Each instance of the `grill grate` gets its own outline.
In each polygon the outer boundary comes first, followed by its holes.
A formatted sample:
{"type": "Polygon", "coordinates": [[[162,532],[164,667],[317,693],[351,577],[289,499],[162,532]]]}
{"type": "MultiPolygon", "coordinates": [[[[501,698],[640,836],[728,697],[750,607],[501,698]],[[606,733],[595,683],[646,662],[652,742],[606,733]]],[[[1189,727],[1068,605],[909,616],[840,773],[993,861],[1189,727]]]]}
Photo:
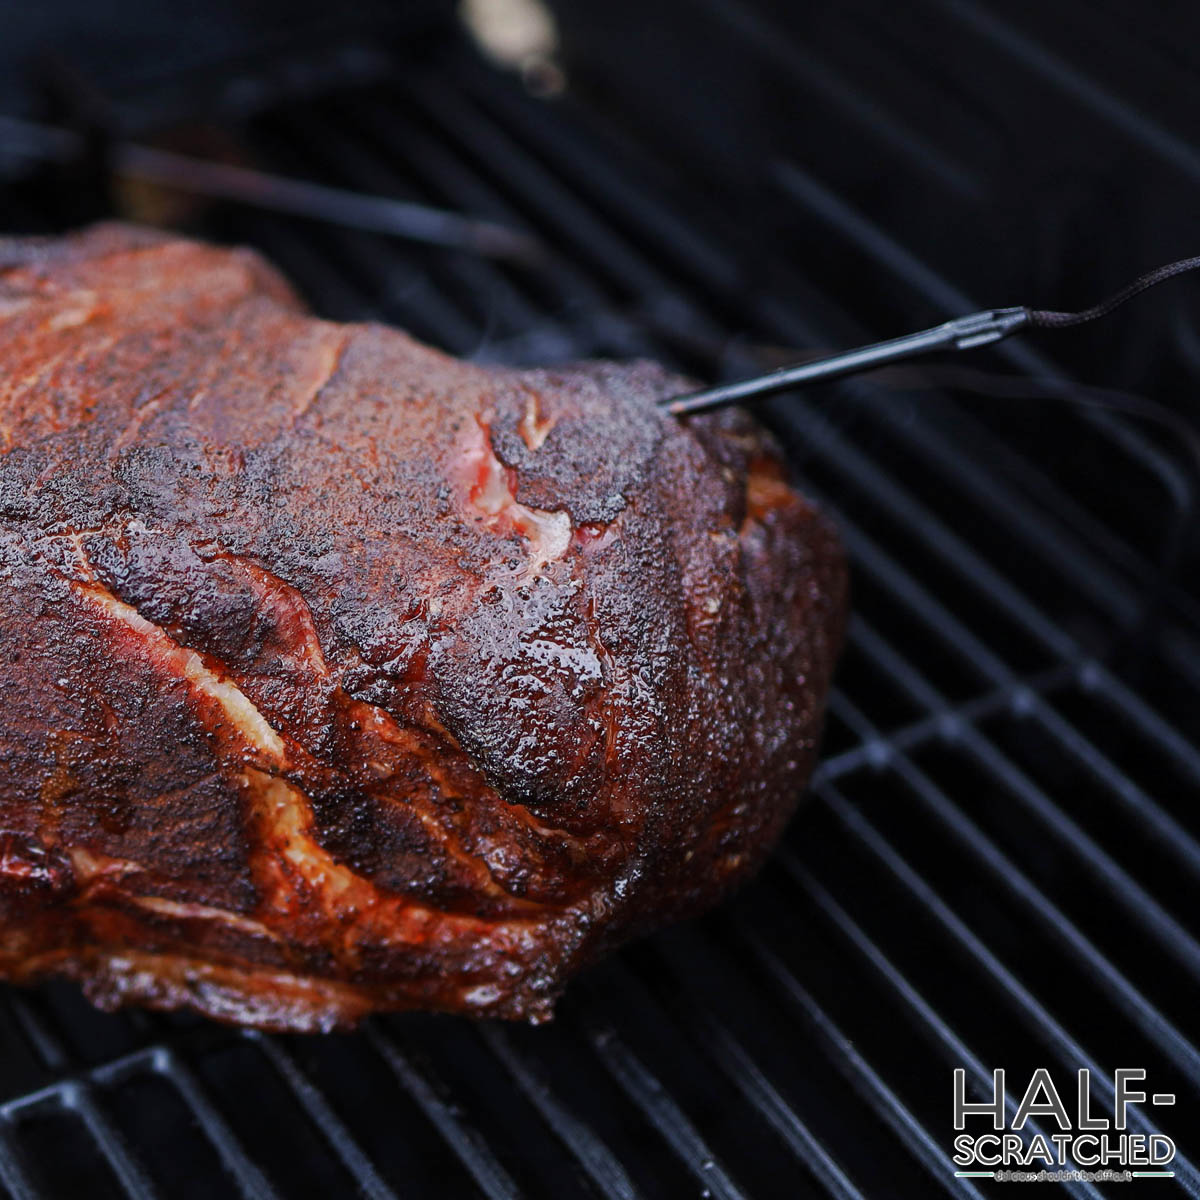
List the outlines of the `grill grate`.
{"type": "MultiPolygon", "coordinates": [[[[1146,543],[1190,517],[1195,497],[1185,463],[1153,434],[1103,413],[1065,411],[1031,430],[1006,414],[858,382],[765,410],[812,489],[838,511],[855,564],[856,610],[813,797],[762,876],[719,912],[631,948],[577,982],[553,1026],[538,1030],[418,1016],[377,1020],[356,1036],[293,1040],[222,1029],[183,1017],[94,1013],[69,986],[0,994],[0,1185],[11,1196],[300,1196],[309,1194],[662,1197],[981,1195],[973,1181],[952,1178],[948,1081],[959,1065],[982,1094],[997,1064],[1019,1077],[1048,1062],[1067,1071],[1138,1063],[1180,1102],[1154,1124],[1178,1139],[1200,1089],[1192,1016],[1200,999],[1200,943],[1191,921],[1200,856],[1197,815],[1200,627],[1196,597],[1167,587],[1153,613],[1162,637],[1140,641],[1158,547],[1146,543]],[[1121,512],[1095,480],[1131,480],[1121,512]],[[1061,447],[1070,444],[1086,468],[1060,470],[1061,447]]],[[[330,316],[387,319],[455,352],[512,363],[645,354],[706,376],[741,367],[757,343],[824,347],[888,331],[857,329],[831,292],[786,261],[760,265],[744,234],[688,203],[580,111],[554,112],[451,46],[434,65],[319,101],[292,103],[247,123],[241,134],[264,164],[315,179],[454,207],[538,229],[559,252],[552,272],[533,278],[467,257],[229,209],[208,214],[205,231],[263,247],[330,316]]],[[[952,314],[979,306],[812,174],[781,162],[774,183],[809,221],[911,303],[952,314]]],[[[895,150],[970,188],[970,171],[886,126],[895,150]]],[[[1067,377],[1027,346],[1004,345],[995,361],[1032,375],[1067,377]]],[[[853,120],[878,111],[826,71],[816,79],[853,120]]],[[[1187,1195],[1200,1195],[1200,1176],[1183,1140],[1174,1168],[1187,1195]]],[[[13,191],[7,221],[31,223],[13,191]]]]}

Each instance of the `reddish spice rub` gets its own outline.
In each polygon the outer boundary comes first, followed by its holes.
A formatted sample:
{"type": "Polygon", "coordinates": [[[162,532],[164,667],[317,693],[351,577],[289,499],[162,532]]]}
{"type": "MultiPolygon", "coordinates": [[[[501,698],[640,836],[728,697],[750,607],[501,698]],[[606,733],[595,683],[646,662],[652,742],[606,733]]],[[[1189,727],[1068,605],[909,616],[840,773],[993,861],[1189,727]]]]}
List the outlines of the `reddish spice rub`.
{"type": "Polygon", "coordinates": [[[182,1007],[266,1029],[314,1030],[348,1026],[370,1011],[419,1007],[540,1021],[577,968],[633,935],[707,907],[760,863],[793,809],[811,766],[845,610],[845,567],[832,527],[790,487],[770,438],[744,413],[675,421],[654,404],[683,383],[649,363],[519,371],[463,364],[386,327],[337,325],[310,318],[286,284],[258,256],[108,225],[66,239],[0,241],[0,977],[20,982],[69,975],[98,1003],[182,1007]]]}

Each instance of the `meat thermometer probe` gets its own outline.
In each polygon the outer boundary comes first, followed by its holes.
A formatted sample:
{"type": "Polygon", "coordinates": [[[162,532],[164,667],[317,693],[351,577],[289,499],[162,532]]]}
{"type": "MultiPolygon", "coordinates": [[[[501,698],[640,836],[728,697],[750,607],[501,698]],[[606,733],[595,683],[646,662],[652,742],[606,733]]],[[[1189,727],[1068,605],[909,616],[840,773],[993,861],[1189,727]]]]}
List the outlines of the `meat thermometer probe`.
{"type": "Polygon", "coordinates": [[[1141,276],[1104,302],[1075,313],[1031,309],[1023,306],[984,310],[960,317],[921,331],[784,368],[752,378],[664,399],[659,404],[678,417],[792,389],[805,384],[837,379],[937,351],[960,351],[985,346],[1006,338],[1026,328],[1060,328],[1084,323],[1104,316],[1139,293],[1171,277],[1200,267],[1200,255],[1168,264],[1141,276]]]}

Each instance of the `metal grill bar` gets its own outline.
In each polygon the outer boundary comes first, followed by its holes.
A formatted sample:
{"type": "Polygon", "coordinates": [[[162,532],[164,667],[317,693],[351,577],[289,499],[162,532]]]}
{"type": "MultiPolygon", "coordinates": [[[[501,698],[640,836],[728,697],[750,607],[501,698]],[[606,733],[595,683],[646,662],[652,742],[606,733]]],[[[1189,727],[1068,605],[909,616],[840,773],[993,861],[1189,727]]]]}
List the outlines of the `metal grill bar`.
{"type": "Polygon", "coordinates": [[[37,1191],[23,1162],[20,1152],[17,1147],[17,1139],[7,1120],[0,1123],[0,1183],[15,1200],[36,1200],[37,1191]]]}
{"type": "MultiPolygon", "coordinates": [[[[986,739],[968,724],[961,730],[963,742],[977,756],[979,763],[1009,787],[1013,796],[1048,829],[1054,833],[1064,847],[1083,860],[1098,882],[1111,892],[1186,969],[1200,979],[1200,945],[1176,919],[1168,914],[1078,823],[1072,820],[986,739]]],[[[1147,1008],[1147,1019],[1154,1020],[1152,1007],[1147,1008]]],[[[1132,999],[1137,993],[1131,991],[1126,994],[1132,999]]],[[[1146,1003],[1137,996],[1138,1004],[1146,1003]]]]}
{"type": "MultiPolygon", "coordinates": [[[[1027,468],[1010,452],[1004,460],[1004,473],[1017,475],[1014,486],[1006,486],[1001,477],[971,471],[972,456],[963,454],[963,442],[980,447],[980,456],[993,463],[1006,452],[1003,445],[987,437],[981,428],[964,414],[955,414],[955,425],[962,434],[953,441],[929,420],[902,420],[887,396],[872,404],[872,417],[885,425],[891,436],[904,441],[906,447],[936,466],[939,472],[955,481],[960,491],[977,496],[1004,526],[1019,529],[1025,542],[1036,549],[1047,569],[1069,577],[1072,586],[1087,594],[1089,602],[1105,610],[1120,626],[1133,627],[1145,608],[1144,590],[1119,575],[1081,543],[1081,536],[1101,547],[1110,561],[1131,572],[1144,570],[1144,561],[1057,488],[1047,487],[1045,477],[1027,468]],[[1042,513],[1024,498],[1036,494],[1043,506],[1068,522],[1071,533],[1046,520],[1042,513]]],[[[1189,598],[1179,595],[1178,602],[1186,605],[1189,598]]]]}
{"type": "MultiPolygon", "coordinates": [[[[590,139],[581,138],[575,126],[507,89],[496,89],[492,75],[471,58],[462,63],[461,85],[476,108],[496,114],[508,130],[543,161],[552,163],[556,173],[597,208],[613,227],[636,230],[638,243],[666,266],[672,278],[683,281],[699,295],[726,296],[738,292],[744,284],[744,267],[721,241],[707,237],[687,222],[676,209],[660,201],[590,139]]],[[[574,121],[587,122],[587,113],[575,107],[569,114],[574,121]]]]}
{"type": "Polygon", "coordinates": [[[85,1084],[72,1081],[62,1089],[61,1097],[64,1107],[77,1113],[95,1142],[100,1148],[125,1192],[136,1200],[152,1200],[162,1194],[151,1182],[145,1171],[135,1159],[102,1110],[92,1089],[85,1084]]]}
{"type": "Polygon", "coordinates": [[[317,1087],[306,1076],[279,1038],[264,1037],[252,1030],[243,1035],[256,1045],[286,1083],[304,1110],[328,1140],[340,1160],[353,1177],[361,1194],[371,1200],[395,1200],[397,1194],[387,1186],[367,1156],[317,1087]]]}
{"type": "MultiPolygon", "coordinates": [[[[303,149],[306,165],[314,163],[361,188],[383,194],[398,194],[403,190],[399,174],[367,146],[363,146],[340,125],[321,115],[307,110],[285,123],[290,140],[303,149]]],[[[491,338],[498,313],[502,313],[506,327],[528,330],[540,323],[540,316],[512,280],[469,255],[443,256],[442,270],[457,286],[466,300],[481,308],[467,316],[474,337],[473,346],[479,343],[478,329],[482,325],[484,343],[491,338]]],[[[381,260],[379,266],[402,277],[411,273],[408,256],[392,246],[393,252],[381,260]]],[[[406,149],[411,146],[411,137],[406,136],[406,149]]]]}
{"type": "MultiPolygon", "coordinates": [[[[839,1163],[768,1078],[768,1076],[709,1004],[698,999],[694,989],[687,985],[687,967],[674,973],[678,983],[669,993],[651,983],[647,986],[663,1011],[690,1035],[692,1044],[698,1046],[777,1134],[799,1165],[812,1173],[823,1190],[834,1196],[858,1196],[862,1194],[839,1163]]],[[[624,992],[634,992],[636,984],[629,972],[616,963],[608,973],[616,977],[614,986],[624,992]]],[[[689,962],[709,955],[696,938],[687,938],[689,962]]],[[[674,941],[663,947],[663,960],[670,962],[681,961],[674,941]]]]}
{"type": "MultiPolygon", "coordinates": [[[[958,731],[962,722],[973,720],[1012,710],[1033,686],[1050,688],[1060,686],[1065,676],[1077,673],[1069,668],[1059,668],[1046,673],[1044,684],[1036,685],[1023,682],[991,691],[984,696],[888,732],[886,736],[875,734],[859,746],[822,760],[813,775],[813,784],[831,782],[867,767],[880,767],[888,764],[894,751],[910,753],[958,731]]],[[[844,702],[836,691],[830,698],[830,715],[842,716],[844,702]]]]}
{"type": "Polygon", "coordinates": [[[1164,129],[1091,79],[1087,75],[982,6],[968,4],[960,0],[933,0],[947,15],[1000,47],[1013,58],[1032,69],[1056,87],[1094,110],[1110,125],[1121,129],[1140,147],[1147,147],[1193,180],[1200,181],[1200,156],[1190,144],[1164,129]]]}
{"type": "Polygon", "coordinates": [[[219,1154],[223,1163],[245,1200],[277,1200],[277,1194],[257,1164],[252,1161],[241,1142],[192,1072],[169,1048],[157,1048],[154,1055],[155,1069],[170,1080],[219,1154]]]}
{"type": "MultiPolygon", "coordinates": [[[[24,1113],[46,1106],[78,1111],[122,1183],[132,1195],[150,1196],[158,1193],[149,1184],[144,1168],[133,1157],[96,1105],[90,1080],[108,1084],[141,1072],[154,1072],[167,1078],[176,1086],[245,1194],[252,1200],[271,1200],[275,1193],[250,1161],[227,1123],[221,1118],[189,1070],[168,1047],[152,1047],[100,1065],[79,1076],[71,1076],[0,1105],[0,1117],[10,1129],[24,1113]]],[[[58,1072],[69,1069],[70,1057],[63,1043],[54,1035],[31,1003],[18,992],[10,1000],[43,1060],[58,1072]]],[[[23,1175],[14,1156],[12,1163],[15,1187],[27,1186],[36,1195],[37,1188],[23,1175]]]]}
{"type": "MultiPolygon", "coordinates": [[[[478,164],[464,159],[436,137],[427,126],[418,124],[410,112],[422,113],[411,99],[401,107],[391,93],[386,93],[379,104],[366,99],[347,99],[338,110],[337,136],[368,136],[381,159],[407,163],[422,182],[446,202],[466,203],[496,219],[522,226],[528,224],[528,215],[495,186],[495,177],[482,172],[478,164]]],[[[549,280],[554,291],[552,303],[584,307],[594,312],[602,311],[607,303],[603,290],[593,277],[567,256],[552,258],[540,279],[549,280]]],[[[545,322],[543,313],[527,309],[528,329],[536,329],[545,322]]],[[[501,273],[489,271],[491,287],[501,273]]]]}
{"type": "Polygon", "coordinates": [[[557,1098],[546,1084],[539,1080],[502,1030],[492,1025],[481,1026],[480,1033],[490,1050],[506,1067],[521,1090],[534,1105],[547,1124],[571,1151],[600,1193],[612,1200],[635,1200],[637,1192],[625,1169],[604,1143],[557,1098]]]}
{"type": "Polygon", "coordinates": [[[519,149],[509,131],[470,105],[462,97],[436,80],[425,78],[419,81],[406,81],[405,94],[450,140],[464,144],[473,158],[493,172],[493,178],[520,192],[525,203],[536,202],[535,210],[559,237],[568,239],[576,250],[586,254],[601,278],[615,278],[623,284],[630,283],[636,292],[653,294],[668,288],[660,273],[609,226],[599,220],[590,207],[583,204],[556,177],[519,149]]]}
{"type": "Polygon", "coordinates": [[[956,805],[904,756],[898,756],[893,765],[898,774],[936,817],[939,825],[972,852],[977,862],[1006,890],[1044,922],[1044,926],[1088,968],[1106,996],[1113,996],[1130,1020],[1200,1086],[1200,1053],[1132,984],[998,846],[964,815],[956,805]]]}
{"type": "MultiPolygon", "coordinates": [[[[1106,887],[1194,974],[1200,966],[1200,944],[1072,819],[974,728],[982,713],[978,704],[951,710],[938,692],[914,673],[905,684],[919,690],[922,701],[942,714],[935,728],[945,734],[947,716],[954,721],[954,735],[969,748],[994,779],[1000,779],[1033,816],[1058,837],[1064,848],[1082,858],[1099,882],[1106,887]]],[[[1014,693],[1001,692],[1010,702],[1020,696],[1020,707],[1056,726],[1057,717],[1042,698],[1047,689],[1021,684],[1014,693]]],[[[860,619],[858,637],[871,643],[875,659],[894,664],[899,656],[887,642],[860,619]]],[[[1145,797],[1141,813],[1149,810],[1186,845],[1192,839],[1145,797]]],[[[997,849],[989,844],[983,856],[990,867],[1004,861],[997,849]]],[[[912,744],[897,745],[904,731],[886,739],[906,754],[911,752],[912,744]]],[[[865,737],[882,745],[885,740],[878,730],[869,727],[864,732],[865,737]]],[[[1115,769],[1099,774],[1108,782],[1119,774],[1115,769]]],[[[1056,683],[1062,678],[1059,672],[1049,673],[1056,683]]],[[[1009,882],[1017,876],[1014,870],[1009,882]]]]}
{"type": "MultiPolygon", "coordinates": [[[[1041,643],[1055,657],[1074,662],[1082,656],[1082,647],[1040,612],[966,542],[925,506],[914,500],[837,432],[830,423],[815,414],[806,414],[799,418],[803,427],[816,433],[822,448],[847,476],[852,478],[874,499],[880,511],[897,513],[909,528],[920,530],[925,543],[942,558],[949,571],[966,577],[977,591],[993,602],[1041,643]]],[[[1006,677],[1009,670],[977,642],[977,656],[990,660],[1006,677]]]]}
{"type": "MultiPolygon", "coordinates": [[[[817,793],[847,831],[871,852],[944,929],[952,941],[977,963],[1027,1020],[1032,1032],[1052,1050],[1066,1070],[1071,1071],[1084,1066],[1100,1081],[1098,1092],[1111,1104],[1113,1094],[1102,1068],[1017,978],[934,892],[926,882],[887,842],[861,812],[849,803],[833,784],[825,784],[817,793]]],[[[1200,1177],[1187,1159],[1180,1155],[1176,1160],[1178,1177],[1190,1196],[1200,1194],[1200,1177]]],[[[1152,1133],[1154,1129],[1140,1113],[1133,1113],[1129,1119],[1141,1132],[1152,1133]]]]}
{"type": "Polygon", "coordinates": [[[798,1163],[809,1164],[826,1191],[839,1200],[865,1200],[864,1196],[810,1128],[788,1104],[754,1060],[730,1033],[724,1023],[706,1013],[699,1018],[702,1034],[709,1044],[709,1049],[733,1084],[780,1136],[798,1163]]]}
{"type": "Polygon", "coordinates": [[[414,1067],[379,1021],[370,1021],[364,1028],[365,1035],[372,1046],[387,1064],[396,1078],[417,1103],[490,1200],[517,1200],[521,1193],[514,1181],[476,1131],[464,1123],[426,1076],[414,1067]]]}
{"type": "MultiPolygon", "coordinates": [[[[1136,817],[1139,823],[1143,822],[1157,834],[1164,851],[1171,854],[1191,871],[1200,873],[1200,845],[1193,836],[1097,748],[1078,733],[1051,708],[1039,706],[1036,712],[1052,734],[1081,761],[1087,764],[1092,772],[1136,817]]],[[[1132,714],[1133,709],[1122,704],[1122,711],[1132,714]]]]}
{"type": "MultiPolygon", "coordinates": [[[[962,1067],[969,1072],[980,1094],[986,1095],[994,1084],[991,1073],[945,1021],[833,897],[801,863],[791,849],[785,847],[778,856],[782,866],[813,902],[903,1001],[912,1015],[942,1047],[944,1060],[952,1067],[962,1067]]],[[[1097,1197],[1101,1194],[1094,1185],[1085,1182],[1070,1185],[1069,1190],[1075,1194],[1097,1197]]],[[[1005,1108],[1014,1117],[1019,1107],[1014,1096],[1005,1092],[1005,1108]]],[[[1037,1124],[1030,1120],[1028,1127],[1030,1135],[1041,1131],[1037,1124]]]]}
{"type": "Polygon", "coordinates": [[[585,1028],[585,1035],[599,1058],[628,1097],[647,1117],[703,1187],[721,1200],[745,1200],[745,1194],[737,1185],[671,1094],[624,1043],[612,1027],[589,1021],[585,1028]]]}
{"type": "Polygon", "coordinates": [[[945,1151],[935,1143],[927,1130],[858,1050],[807,989],[787,970],[773,950],[755,930],[743,930],[747,946],[766,974],[818,1031],[831,1061],[862,1093],[879,1115],[916,1156],[936,1182],[953,1195],[982,1196],[977,1187],[966,1180],[955,1180],[948,1165],[945,1151]]]}
{"type": "MultiPolygon", "coordinates": [[[[1001,666],[997,673],[1002,677],[1007,676],[1008,672],[1001,666]]],[[[938,612],[938,618],[942,618],[943,614],[938,612]]],[[[977,646],[972,647],[972,649],[977,650],[981,647],[977,646]]],[[[1057,649],[1061,649],[1061,647],[1054,647],[1057,649]]],[[[1013,685],[1017,687],[1021,685],[1013,685]]],[[[997,667],[998,665],[998,659],[997,661],[997,667]]]]}
{"type": "MultiPolygon", "coordinates": [[[[1012,685],[1016,682],[1006,667],[957,622],[956,618],[914,580],[886,553],[854,526],[843,520],[843,531],[857,561],[886,580],[891,593],[904,601],[929,627],[947,633],[952,644],[982,662],[996,683],[1012,685]]],[[[1171,846],[1191,864],[1195,864],[1194,839],[1172,818],[1052,710],[1041,706],[1037,712],[1061,740],[1092,766],[1098,778],[1116,786],[1116,794],[1136,811],[1139,819],[1149,820],[1162,833],[1164,846],[1171,846]]],[[[1150,717],[1148,728],[1164,746],[1176,750],[1193,770],[1196,760],[1187,743],[1141,706],[1131,703],[1131,693],[1117,680],[1092,660],[1080,662],[1081,679],[1091,675],[1123,708],[1145,720],[1150,717]]],[[[927,697],[931,692],[928,684],[921,689],[927,697]]],[[[916,676],[906,673],[908,682],[916,676]]]]}
{"type": "Polygon", "coordinates": [[[718,16],[727,27],[751,41],[757,53],[778,63],[790,77],[803,80],[826,101],[854,119],[865,135],[882,140],[914,167],[933,176],[939,186],[965,199],[979,195],[979,184],[961,164],[951,161],[940,147],[900,120],[892,110],[871,100],[857,83],[853,84],[794,40],[781,33],[778,27],[744,4],[725,0],[703,0],[705,7],[718,16]]]}

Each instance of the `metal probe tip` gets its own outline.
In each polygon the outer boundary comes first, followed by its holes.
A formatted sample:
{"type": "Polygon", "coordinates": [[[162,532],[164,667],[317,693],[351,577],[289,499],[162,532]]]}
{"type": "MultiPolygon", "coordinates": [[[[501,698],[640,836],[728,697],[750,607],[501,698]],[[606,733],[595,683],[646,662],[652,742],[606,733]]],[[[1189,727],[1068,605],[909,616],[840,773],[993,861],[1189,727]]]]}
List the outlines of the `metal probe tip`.
{"type": "Polygon", "coordinates": [[[669,398],[659,403],[671,413],[679,416],[720,407],[789,390],[802,385],[841,378],[921,355],[944,350],[961,351],[987,345],[1016,333],[1030,323],[1030,311],[1022,306],[976,312],[909,335],[861,347],[745,380],[669,398]]]}

